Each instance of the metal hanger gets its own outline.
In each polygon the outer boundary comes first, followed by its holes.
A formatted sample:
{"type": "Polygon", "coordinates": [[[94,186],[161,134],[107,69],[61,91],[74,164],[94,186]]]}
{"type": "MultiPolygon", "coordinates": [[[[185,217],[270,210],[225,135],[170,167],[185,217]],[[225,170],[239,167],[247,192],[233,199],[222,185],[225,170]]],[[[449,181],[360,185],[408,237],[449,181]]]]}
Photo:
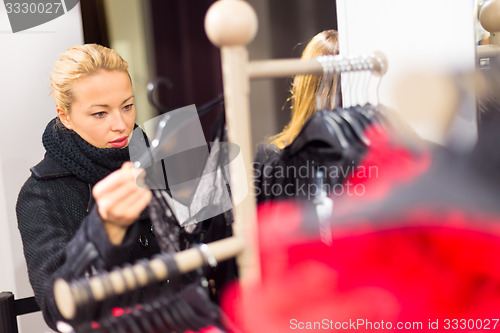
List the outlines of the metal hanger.
{"type": "MultiPolygon", "coordinates": [[[[349,126],[350,130],[344,127],[344,133],[350,132],[354,133],[354,140],[359,141],[366,146],[370,146],[370,141],[366,136],[363,129],[362,125],[357,118],[351,116],[347,110],[351,109],[353,106],[353,103],[348,109],[332,106],[334,112],[349,126]]],[[[358,70],[357,63],[353,63],[353,60],[346,60],[340,64],[333,65],[333,63],[329,68],[329,70],[332,75],[332,82],[333,82],[336,73],[346,72],[350,72],[350,75],[352,75],[354,71],[358,70]]],[[[337,82],[336,88],[332,83],[332,89],[331,94],[337,96],[338,89],[340,85],[340,82],[337,82]]],[[[355,81],[352,86],[348,87],[352,90],[350,91],[355,91],[355,81]]],[[[351,104],[355,99],[351,92],[351,104]]],[[[338,104],[338,102],[335,98],[335,104],[338,104]]],[[[351,135],[348,136],[352,139],[351,135]]]]}

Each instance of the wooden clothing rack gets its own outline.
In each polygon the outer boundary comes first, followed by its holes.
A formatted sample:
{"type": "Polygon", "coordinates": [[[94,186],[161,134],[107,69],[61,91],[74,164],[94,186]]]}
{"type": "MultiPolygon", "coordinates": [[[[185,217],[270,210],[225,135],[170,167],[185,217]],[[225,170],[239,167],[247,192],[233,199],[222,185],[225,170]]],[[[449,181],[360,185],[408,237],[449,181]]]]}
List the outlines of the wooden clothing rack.
{"type": "MultiPolygon", "coordinates": [[[[221,52],[226,120],[229,141],[239,146],[245,165],[230,164],[231,191],[234,203],[233,212],[234,216],[233,231],[234,236],[208,244],[208,254],[204,256],[202,252],[193,248],[174,254],[174,259],[181,274],[189,272],[207,263],[212,256],[218,261],[237,256],[241,284],[254,283],[260,281],[260,268],[257,251],[258,245],[256,219],[256,203],[253,188],[253,154],[251,141],[249,97],[249,79],[286,77],[301,74],[314,74],[321,75],[325,72],[324,63],[326,62],[338,72],[368,71],[381,76],[385,74],[388,66],[384,53],[378,52],[360,57],[328,56],[322,59],[323,65],[319,60],[281,59],[258,61],[248,61],[247,45],[255,37],[257,30],[257,17],[252,7],[244,0],[219,0],[210,7],[205,18],[205,30],[212,43],[221,48],[221,52]]],[[[83,284],[78,281],[68,282],[61,279],[56,281],[54,287],[55,300],[61,314],[68,320],[75,318],[78,307],[90,301],[89,292],[93,301],[99,301],[111,296],[122,294],[128,290],[143,287],[151,282],[143,263],[120,270],[93,276],[85,284],[89,289],[83,290],[83,284]],[[111,281],[112,290],[105,290],[104,286],[111,281]]],[[[154,273],[155,281],[162,281],[168,278],[168,270],[163,259],[151,259],[148,268],[154,273]]]]}
{"type": "Polygon", "coordinates": [[[480,59],[487,58],[496,55],[500,54],[500,0],[490,0],[483,5],[480,12],[479,16],[480,22],[483,28],[490,33],[489,41],[489,45],[481,45],[477,47],[477,54],[480,59]]]}
{"type": "MultiPolygon", "coordinates": [[[[231,190],[236,193],[243,192],[248,193],[240,203],[234,207],[234,234],[244,239],[247,245],[238,258],[238,264],[243,283],[250,281],[258,281],[260,275],[258,257],[257,253],[252,249],[257,249],[256,207],[253,186],[252,162],[254,158],[251,140],[249,95],[250,79],[285,77],[300,74],[324,74],[324,69],[318,60],[281,59],[258,61],[249,61],[247,47],[256,35],[258,26],[257,17],[253,9],[245,0],[219,0],[210,7],[205,18],[205,29],[208,37],[213,44],[220,47],[222,64],[226,119],[229,140],[239,146],[242,152],[244,163],[244,170],[231,168],[231,190]]],[[[373,73],[381,75],[385,74],[387,70],[387,59],[380,51],[366,58],[373,73]]],[[[344,58],[340,56],[332,57],[331,60],[341,72],[361,70],[367,70],[354,66],[363,59],[359,57],[349,58],[344,58]]]]}

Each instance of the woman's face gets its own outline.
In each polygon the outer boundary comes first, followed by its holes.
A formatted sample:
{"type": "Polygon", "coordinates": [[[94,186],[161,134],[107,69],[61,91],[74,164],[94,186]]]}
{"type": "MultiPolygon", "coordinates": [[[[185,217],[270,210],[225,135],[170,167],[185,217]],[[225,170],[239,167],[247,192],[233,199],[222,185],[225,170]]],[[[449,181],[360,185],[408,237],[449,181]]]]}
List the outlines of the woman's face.
{"type": "Polygon", "coordinates": [[[73,102],[69,113],[58,108],[58,114],[63,124],[69,129],[73,130],[89,143],[99,148],[122,148],[127,146],[135,123],[135,112],[133,91],[129,77],[126,73],[118,71],[101,71],[96,74],[77,80],[73,86],[73,102]]]}

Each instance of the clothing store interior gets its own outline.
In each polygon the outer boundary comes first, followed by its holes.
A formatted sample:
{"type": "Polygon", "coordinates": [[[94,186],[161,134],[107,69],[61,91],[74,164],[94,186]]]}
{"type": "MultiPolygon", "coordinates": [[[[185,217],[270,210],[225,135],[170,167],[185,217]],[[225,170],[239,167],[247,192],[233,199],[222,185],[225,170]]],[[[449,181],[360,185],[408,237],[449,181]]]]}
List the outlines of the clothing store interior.
{"type": "Polygon", "coordinates": [[[20,28],[23,11],[48,11],[49,1],[6,1],[0,12],[0,89],[3,103],[0,160],[0,333],[181,332],[239,333],[312,331],[367,332],[389,331],[432,332],[500,330],[500,270],[495,264],[500,248],[500,0],[141,0],[63,0],[64,14],[20,28]]]}

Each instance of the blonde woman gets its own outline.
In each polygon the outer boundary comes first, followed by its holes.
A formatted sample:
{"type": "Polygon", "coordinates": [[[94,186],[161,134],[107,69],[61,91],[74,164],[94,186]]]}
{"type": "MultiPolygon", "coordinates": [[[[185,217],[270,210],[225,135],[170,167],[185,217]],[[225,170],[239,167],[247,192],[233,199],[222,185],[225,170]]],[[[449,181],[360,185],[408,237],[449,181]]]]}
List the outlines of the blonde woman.
{"type": "Polygon", "coordinates": [[[46,152],[44,159],[31,169],[31,175],[19,193],[16,209],[30,281],[47,324],[55,330],[57,322],[61,317],[54,303],[52,286],[55,279],[59,277],[70,279],[83,275],[93,269],[107,269],[121,263],[144,257],[149,257],[160,250],[150,233],[151,224],[147,217],[139,217],[151,200],[151,191],[136,185],[127,147],[135,124],[134,96],[127,64],[116,51],[94,44],[70,47],[57,61],[50,79],[57,115],[46,127],[42,139],[46,152]],[[137,234],[149,236],[147,248],[137,242],[137,234]]]}
{"type": "MultiPolygon", "coordinates": [[[[283,131],[271,138],[270,142],[281,150],[293,141],[300,131],[305,122],[316,112],[316,98],[322,77],[317,75],[296,75],[293,81],[291,89],[291,119],[288,125],[286,125],[283,131]]],[[[334,30],[326,30],[315,35],[307,45],[302,54],[301,59],[312,59],[319,56],[326,55],[336,55],[339,53],[338,40],[338,33],[334,30]]],[[[336,80],[333,84],[336,85],[336,80]]],[[[335,99],[335,96],[330,97],[335,99]]]]}
{"type": "MultiPolygon", "coordinates": [[[[255,191],[258,202],[279,198],[303,197],[310,198],[313,193],[306,193],[298,192],[302,187],[297,182],[309,183],[308,179],[316,177],[312,170],[303,168],[310,166],[309,160],[301,160],[302,170],[306,170],[306,174],[299,181],[297,173],[292,170],[299,165],[289,165],[290,160],[288,148],[297,137],[305,124],[317,111],[317,96],[321,84],[322,76],[318,75],[298,75],[294,77],[291,89],[291,120],[280,133],[270,138],[269,142],[259,145],[255,160],[254,167],[255,191]]],[[[325,30],[314,36],[306,46],[302,54],[301,59],[312,59],[319,56],[328,55],[335,55],[339,54],[337,30],[325,30]]],[[[336,91],[337,80],[333,79],[329,88],[321,91],[326,95],[321,97],[326,101],[334,102],[335,96],[329,92],[336,91]]]]}

